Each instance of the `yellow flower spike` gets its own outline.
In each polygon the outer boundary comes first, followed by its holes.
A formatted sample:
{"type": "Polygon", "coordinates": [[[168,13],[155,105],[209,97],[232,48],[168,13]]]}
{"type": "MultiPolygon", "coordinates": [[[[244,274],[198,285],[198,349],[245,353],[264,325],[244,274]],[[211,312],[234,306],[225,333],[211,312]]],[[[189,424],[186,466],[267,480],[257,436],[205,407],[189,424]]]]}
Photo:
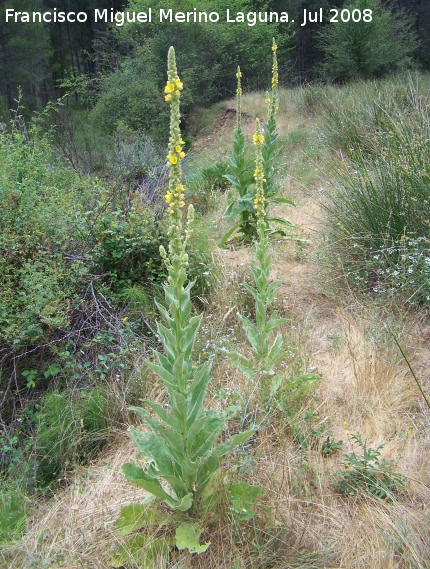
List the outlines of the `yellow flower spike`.
{"type": "Polygon", "coordinates": [[[277,90],[279,79],[278,73],[277,50],[277,45],[273,37],[272,48],[273,55],[272,72],[272,76],[271,83],[272,91],[270,97],[268,101],[269,123],[271,122],[275,123],[276,115],[278,108],[278,95],[277,90]]]}
{"type": "Polygon", "coordinates": [[[236,99],[236,131],[242,131],[242,123],[241,116],[242,118],[241,103],[242,92],[241,81],[242,73],[238,65],[236,76],[237,80],[236,99]]]}
{"type": "Polygon", "coordinates": [[[170,47],[168,58],[168,79],[165,91],[171,105],[170,122],[170,129],[169,148],[167,156],[167,165],[170,169],[169,176],[169,200],[165,202],[169,204],[167,211],[172,217],[169,232],[170,241],[169,248],[170,254],[182,258],[181,250],[185,247],[181,242],[182,220],[182,214],[181,210],[185,204],[183,200],[184,192],[184,188],[181,182],[181,170],[180,161],[185,157],[185,153],[182,148],[185,143],[181,136],[179,124],[180,124],[180,113],[179,109],[181,92],[183,89],[183,84],[178,75],[176,65],[174,49],[170,47]]]}
{"type": "Polygon", "coordinates": [[[264,136],[261,131],[260,123],[259,119],[256,119],[256,130],[253,136],[253,141],[256,147],[256,167],[254,171],[254,178],[256,182],[256,194],[254,200],[255,213],[258,219],[259,231],[264,232],[264,227],[266,215],[265,207],[264,184],[265,180],[263,166],[262,149],[261,147],[264,141],[264,136]]]}

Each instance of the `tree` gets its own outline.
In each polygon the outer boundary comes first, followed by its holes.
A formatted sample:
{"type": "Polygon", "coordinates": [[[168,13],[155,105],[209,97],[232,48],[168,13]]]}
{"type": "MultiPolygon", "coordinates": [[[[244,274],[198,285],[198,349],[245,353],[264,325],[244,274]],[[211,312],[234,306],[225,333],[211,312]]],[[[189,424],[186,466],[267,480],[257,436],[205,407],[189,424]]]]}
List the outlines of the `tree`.
{"type": "MultiPolygon", "coordinates": [[[[124,54],[116,69],[102,78],[100,95],[91,117],[108,132],[113,132],[120,120],[136,131],[144,130],[157,142],[163,142],[168,118],[163,98],[160,94],[165,80],[164,59],[171,44],[175,47],[178,63],[183,70],[183,80],[188,87],[181,101],[181,111],[185,121],[190,110],[195,105],[206,106],[234,93],[236,86],[235,71],[239,63],[243,71],[245,87],[255,89],[267,87],[267,78],[270,74],[272,37],[276,35],[281,51],[293,36],[287,24],[258,22],[252,27],[244,23],[226,23],[225,18],[227,7],[233,15],[237,12],[252,12],[251,0],[218,0],[215,8],[206,0],[182,0],[180,10],[184,12],[218,12],[221,16],[218,23],[193,21],[187,22],[154,21],[144,25],[132,22],[112,29],[124,54]]],[[[129,0],[128,12],[147,12],[151,7],[155,14],[161,9],[166,11],[172,8],[170,0],[129,0]]]]}
{"type": "Polygon", "coordinates": [[[342,80],[354,78],[368,78],[381,76],[389,72],[405,68],[411,65],[413,55],[419,44],[416,34],[413,29],[413,21],[404,10],[396,10],[392,4],[382,4],[380,0],[354,0],[345,4],[344,9],[338,14],[338,23],[331,23],[326,25],[319,35],[319,44],[324,54],[321,70],[324,77],[336,80],[342,80]],[[361,13],[360,21],[354,21],[352,17],[353,11],[357,20],[361,13]],[[349,21],[345,21],[348,17],[348,13],[350,17],[349,21]]]}

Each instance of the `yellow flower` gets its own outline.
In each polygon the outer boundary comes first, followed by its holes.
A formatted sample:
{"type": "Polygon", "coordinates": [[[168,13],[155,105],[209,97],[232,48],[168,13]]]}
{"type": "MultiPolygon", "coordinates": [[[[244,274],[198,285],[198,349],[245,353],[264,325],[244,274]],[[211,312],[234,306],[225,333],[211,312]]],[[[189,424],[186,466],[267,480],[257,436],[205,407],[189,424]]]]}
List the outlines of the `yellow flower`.
{"type": "Polygon", "coordinates": [[[183,88],[183,84],[179,78],[175,79],[175,85],[177,89],[182,90],[183,88]]]}
{"type": "Polygon", "coordinates": [[[168,94],[173,93],[174,90],[175,92],[175,85],[173,83],[169,82],[168,82],[165,87],[165,93],[168,94]]]}
{"type": "Polygon", "coordinates": [[[278,47],[275,42],[272,46],[272,51],[276,51],[278,47]]]}
{"type": "Polygon", "coordinates": [[[242,90],[241,88],[237,88],[236,93],[236,94],[241,95],[242,95],[242,90]]]}
{"type": "Polygon", "coordinates": [[[179,156],[182,160],[186,155],[185,152],[180,152],[179,155],[179,156]]]}
{"type": "Polygon", "coordinates": [[[175,149],[177,153],[181,153],[182,149],[183,148],[179,145],[178,144],[175,148],[175,149]]]}
{"type": "Polygon", "coordinates": [[[239,78],[243,77],[242,76],[242,72],[240,71],[239,71],[236,73],[236,77],[239,78]]]}
{"type": "Polygon", "coordinates": [[[177,164],[178,160],[178,157],[169,153],[167,156],[167,158],[171,164],[177,164]]]}
{"type": "Polygon", "coordinates": [[[260,146],[264,141],[264,135],[260,134],[254,134],[253,137],[253,141],[256,146],[260,146]]]}
{"type": "Polygon", "coordinates": [[[173,95],[169,94],[165,96],[165,101],[170,102],[172,100],[172,96],[173,95]]]}

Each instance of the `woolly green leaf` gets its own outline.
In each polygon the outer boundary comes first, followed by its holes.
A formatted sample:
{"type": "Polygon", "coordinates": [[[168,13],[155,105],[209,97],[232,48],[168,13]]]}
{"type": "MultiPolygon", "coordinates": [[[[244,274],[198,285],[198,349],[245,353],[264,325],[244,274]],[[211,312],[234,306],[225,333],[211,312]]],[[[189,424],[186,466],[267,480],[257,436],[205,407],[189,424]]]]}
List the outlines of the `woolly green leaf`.
{"type": "Polygon", "coordinates": [[[175,510],[183,511],[183,512],[187,511],[192,507],[193,503],[193,494],[189,493],[179,500],[176,501],[173,506],[175,510]]]}
{"type": "Polygon", "coordinates": [[[171,523],[171,518],[153,508],[150,508],[148,504],[135,503],[122,507],[120,517],[115,522],[116,529],[115,533],[120,536],[124,536],[145,527],[167,525],[171,523]]]}
{"type": "Polygon", "coordinates": [[[245,375],[249,377],[253,377],[254,373],[255,365],[252,359],[246,357],[239,353],[235,352],[229,352],[228,354],[232,361],[235,366],[245,375]]]}
{"type": "Polygon", "coordinates": [[[212,363],[208,360],[194,370],[194,377],[188,391],[191,393],[191,399],[189,405],[187,424],[188,428],[198,416],[201,410],[203,402],[211,376],[211,369],[212,363]]]}
{"type": "Polygon", "coordinates": [[[251,507],[256,501],[261,492],[261,488],[244,483],[235,483],[227,486],[227,493],[231,506],[231,510],[238,519],[243,520],[247,520],[253,517],[254,513],[251,507]]]}
{"type": "Polygon", "coordinates": [[[161,378],[166,384],[172,388],[176,388],[176,379],[174,375],[161,366],[150,362],[146,362],[147,367],[161,378]]]}
{"type": "MultiPolygon", "coordinates": [[[[158,417],[165,423],[171,427],[179,433],[181,431],[181,427],[179,422],[177,418],[172,415],[172,414],[167,412],[165,408],[160,405],[147,399],[143,401],[158,415],[158,417]]],[[[134,410],[137,408],[129,408],[134,410]]]]}
{"type": "Polygon", "coordinates": [[[228,231],[225,234],[222,238],[220,244],[221,247],[225,247],[226,244],[229,238],[241,227],[240,224],[237,224],[228,231]]]}
{"type": "Polygon", "coordinates": [[[287,227],[292,227],[293,224],[290,222],[282,218],[274,217],[269,217],[271,218],[267,218],[267,222],[276,222],[287,227]]]}
{"type": "Polygon", "coordinates": [[[221,415],[215,411],[207,411],[206,421],[203,428],[195,436],[189,448],[191,453],[191,458],[195,460],[202,458],[211,447],[213,443],[218,437],[222,431],[225,424],[225,419],[224,415],[221,415]]]}
{"type": "Polygon", "coordinates": [[[220,458],[228,454],[232,449],[241,444],[247,440],[252,437],[255,431],[253,430],[249,430],[230,437],[226,442],[219,445],[214,449],[213,453],[214,457],[220,458]]]}
{"type": "Polygon", "coordinates": [[[239,181],[238,177],[234,176],[236,175],[228,174],[226,174],[222,176],[226,179],[235,187],[238,185],[239,181]]]}
{"type": "Polygon", "coordinates": [[[184,335],[182,345],[183,350],[185,359],[190,359],[191,355],[196,339],[198,330],[201,322],[201,315],[191,318],[185,330],[184,331],[184,335]]]}
{"type": "Polygon", "coordinates": [[[126,477],[130,482],[143,488],[152,494],[157,498],[166,501],[170,504],[172,503],[172,498],[163,489],[158,481],[148,476],[147,475],[142,468],[136,466],[130,463],[125,463],[122,467],[124,473],[126,477]]]}
{"type": "Polygon", "coordinates": [[[292,201],[286,198],[280,197],[270,199],[271,203],[282,203],[287,204],[293,206],[295,206],[295,203],[292,201]]]}
{"type": "Polygon", "coordinates": [[[199,544],[199,537],[203,531],[196,523],[188,522],[183,522],[177,529],[175,535],[176,545],[179,550],[188,549],[190,553],[201,553],[207,550],[210,544],[210,542],[203,544],[199,544]]]}

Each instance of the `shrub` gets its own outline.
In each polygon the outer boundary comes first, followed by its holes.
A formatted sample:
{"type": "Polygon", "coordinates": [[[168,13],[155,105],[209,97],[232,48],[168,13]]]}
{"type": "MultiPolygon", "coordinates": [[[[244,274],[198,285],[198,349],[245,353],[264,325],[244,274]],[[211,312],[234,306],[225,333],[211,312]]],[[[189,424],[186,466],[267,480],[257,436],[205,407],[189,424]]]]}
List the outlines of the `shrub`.
{"type": "Polygon", "coordinates": [[[339,23],[333,23],[324,27],[319,36],[319,44],[324,53],[324,61],[321,67],[322,75],[332,79],[369,78],[382,75],[395,70],[403,69],[411,64],[411,57],[418,46],[417,36],[413,29],[413,21],[404,10],[395,9],[394,5],[384,4],[379,0],[354,0],[344,4],[343,9],[348,9],[351,14],[356,10],[360,11],[361,15],[360,21],[356,21],[352,18],[346,22],[339,19],[339,23]]]}
{"type": "Polygon", "coordinates": [[[28,132],[19,129],[15,124],[11,133],[0,132],[0,225],[2,229],[0,236],[0,340],[4,346],[16,347],[46,342],[56,332],[62,333],[70,329],[73,310],[77,307],[80,290],[88,276],[86,253],[90,245],[88,235],[82,232],[83,209],[98,193],[98,184],[88,178],[79,177],[76,172],[56,165],[53,159],[48,139],[33,129],[28,132]]]}

